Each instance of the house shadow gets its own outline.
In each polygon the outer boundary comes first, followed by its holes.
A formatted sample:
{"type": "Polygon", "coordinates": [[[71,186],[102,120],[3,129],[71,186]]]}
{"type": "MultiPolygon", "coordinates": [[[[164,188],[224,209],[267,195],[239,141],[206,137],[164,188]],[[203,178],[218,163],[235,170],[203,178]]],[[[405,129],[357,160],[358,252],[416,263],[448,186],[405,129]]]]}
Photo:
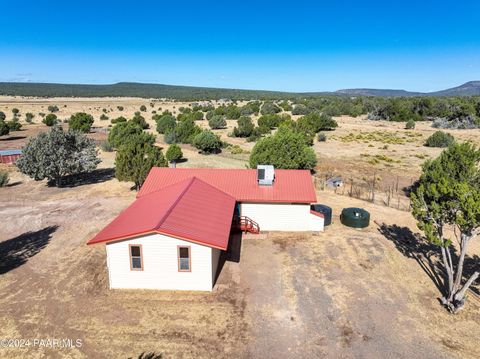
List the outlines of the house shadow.
{"type": "MultiPolygon", "coordinates": [[[[103,168],[101,169],[97,169],[90,172],[77,174],[69,175],[62,177],[61,182],[61,187],[75,187],[84,185],[100,183],[105,182],[115,177],[115,168],[103,168]]],[[[55,186],[55,181],[49,181],[47,186],[55,186]]]]}
{"type": "Polygon", "coordinates": [[[22,265],[28,261],[28,259],[39,253],[50,241],[53,233],[57,230],[58,226],[49,226],[37,231],[32,232],[28,232],[0,243],[0,274],[4,274],[22,265]]]}
{"type": "MultiPolygon", "coordinates": [[[[446,295],[448,288],[448,284],[444,281],[446,271],[441,260],[441,255],[439,247],[431,243],[422,235],[413,233],[408,227],[401,227],[397,225],[388,225],[384,223],[378,227],[379,232],[387,239],[394,243],[398,251],[408,258],[413,258],[432,281],[442,295],[446,295]]],[[[463,276],[464,282],[476,271],[480,270],[480,258],[477,254],[472,256],[466,256],[464,262],[463,276]]],[[[458,262],[459,257],[455,247],[451,246],[451,254],[454,265],[458,262]]],[[[478,280],[470,288],[470,290],[480,296],[480,284],[478,280]]]]}
{"type": "Polygon", "coordinates": [[[221,272],[226,262],[231,262],[238,263],[240,262],[242,242],[242,233],[239,231],[232,231],[230,235],[229,242],[228,246],[226,251],[222,251],[220,256],[216,274],[215,277],[214,284],[216,283],[221,272]]]}

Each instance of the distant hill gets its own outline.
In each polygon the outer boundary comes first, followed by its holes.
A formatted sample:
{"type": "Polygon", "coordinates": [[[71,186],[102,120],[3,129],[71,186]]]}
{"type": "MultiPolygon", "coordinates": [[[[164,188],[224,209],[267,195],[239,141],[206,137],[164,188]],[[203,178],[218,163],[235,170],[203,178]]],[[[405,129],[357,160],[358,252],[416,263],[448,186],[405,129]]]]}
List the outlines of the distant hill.
{"type": "Polygon", "coordinates": [[[154,98],[169,98],[188,101],[207,99],[275,99],[298,98],[321,96],[368,96],[391,97],[434,96],[465,96],[480,95],[480,81],[471,81],[457,87],[435,92],[425,93],[391,89],[369,89],[365,88],[351,89],[344,89],[333,92],[308,92],[300,93],[254,90],[232,89],[169,85],[125,82],[101,85],[79,84],[0,82],[0,95],[47,97],[131,97],[154,98]]]}

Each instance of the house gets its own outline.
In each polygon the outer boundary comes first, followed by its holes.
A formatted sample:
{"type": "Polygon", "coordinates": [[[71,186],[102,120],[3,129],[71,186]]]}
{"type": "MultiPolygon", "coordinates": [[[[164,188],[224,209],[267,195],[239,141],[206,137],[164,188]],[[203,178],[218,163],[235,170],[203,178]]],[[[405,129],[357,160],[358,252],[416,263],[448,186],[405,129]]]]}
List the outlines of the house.
{"type": "Polygon", "coordinates": [[[260,166],[256,169],[200,169],[152,168],[135,201],[92,239],[87,244],[106,243],[107,262],[110,288],[132,288],[186,290],[212,290],[221,253],[227,250],[231,231],[236,228],[255,233],[259,231],[323,231],[324,217],[310,209],[310,204],[317,202],[310,171],[292,170],[275,170],[270,166],[260,166]]]}
{"type": "Polygon", "coordinates": [[[22,152],[21,150],[0,150],[0,163],[7,164],[12,164],[21,156],[22,152]]]}

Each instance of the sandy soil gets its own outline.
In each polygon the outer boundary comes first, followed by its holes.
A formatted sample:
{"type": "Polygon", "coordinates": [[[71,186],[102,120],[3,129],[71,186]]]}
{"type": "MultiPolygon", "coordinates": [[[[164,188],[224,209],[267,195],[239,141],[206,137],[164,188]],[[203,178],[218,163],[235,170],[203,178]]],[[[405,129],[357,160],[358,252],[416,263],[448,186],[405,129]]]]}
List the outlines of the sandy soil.
{"type": "MultiPolygon", "coordinates": [[[[84,243],[135,199],[129,183],[121,183],[112,177],[114,153],[100,153],[102,160],[96,179],[65,188],[50,188],[43,182],[35,182],[16,172],[14,168],[5,166],[11,173],[11,186],[0,189],[0,290],[0,338],[61,338],[82,339],[83,347],[72,349],[27,348],[0,348],[0,357],[63,358],[135,357],[144,352],[154,352],[166,358],[255,357],[277,358],[328,357],[359,358],[410,357],[443,358],[476,358],[480,356],[478,341],[480,334],[480,285],[474,287],[465,310],[456,316],[449,315],[438,303],[439,291],[432,270],[436,265],[429,246],[415,239],[419,234],[410,213],[340,195],[329,189],[318,192],[318,200],[334,208],[334,224],[321,234],[270,233],[266,236],[243,238],[239,246],[242,250],[225,263],[213,293],[146,291],[109,291],[103,246],[87,247],[84,243]],[[337,214],[345,206],[362,206],[371,212],[372,224],[365,230],[348,229],[340,225],[337,214]]],[[[423,140],[433,131],[427,123],[418,124],[415,131],[404,131],[401,124],[368,121],[344,117],[339,119],[339,129],[328,134],[327,142],[314,144],[319,157],[319,178],[328,172],[361,179],[374,171],[378,177],[408,181],[417,176],[423,159],[437,155],[439,150],[422,147],[423,140]],[[372,161],[375,154],[395,158],[396,162],[372,161]]],[[[22,112],[35,112],[57,103],[63,116],[75,111],[100,111],[121,105],[132,114],[144,103],[150,110],[149,100],[135,99],[13,99],[1,98],[0,110],[7,112],[16,106],[22,112]]],[[[182,146],[187,161],[178,165],[192,167],[244,167],[249,154],[232,155],[226,151],[220,155],[200,156],[191,146],[182,146]]],[[[27,139],[48,127],[38,123],[0,139],[0,148],[20,148],[27,139]]],[[[470,248],[467,271],[479,264],[480,242],[470,248]]],[[[248,150],[253,144],[226,136],[235,123],[229,120],[229,129],[219,131],[226,140],[248,150]]],[[[479,141],[479,131],[453,131],[458,138],[479,141]]],[[[181,107],[179,103],[159,103],[154,108],[181,107]]],[[[106,134],[90,134],[98,140],[106,134]]]]}

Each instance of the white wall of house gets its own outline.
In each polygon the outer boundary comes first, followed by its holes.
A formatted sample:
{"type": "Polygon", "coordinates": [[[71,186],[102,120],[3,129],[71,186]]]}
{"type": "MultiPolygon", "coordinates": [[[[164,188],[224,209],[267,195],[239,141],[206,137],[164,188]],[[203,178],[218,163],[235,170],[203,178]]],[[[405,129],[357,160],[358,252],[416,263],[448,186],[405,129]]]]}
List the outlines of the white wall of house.
{"type": "Polygon", "coordinates": [[[209,247],[159,234],[153,234],[140,237],[106,244],[107,260],[110,288],[135,289],[133,288],[176,290],[192,290],[211,291],[220,251],[209,247]],[[191,260],[191,272],[178,272],[178,263],[177,246],[190,246],[191,260]],[[130,263],[129,245],[142,245],[143,270],[131,270],[130,263]]]}
{"type": "Polygon", "coordinates": [[[310,213],[310,204],[302,204],[280,203],[276,204],[268,203],[241,203],[241,216],[247,216],[259,224],[261,231],[323,231],[323,218],[314,215],[310,213]]]}

